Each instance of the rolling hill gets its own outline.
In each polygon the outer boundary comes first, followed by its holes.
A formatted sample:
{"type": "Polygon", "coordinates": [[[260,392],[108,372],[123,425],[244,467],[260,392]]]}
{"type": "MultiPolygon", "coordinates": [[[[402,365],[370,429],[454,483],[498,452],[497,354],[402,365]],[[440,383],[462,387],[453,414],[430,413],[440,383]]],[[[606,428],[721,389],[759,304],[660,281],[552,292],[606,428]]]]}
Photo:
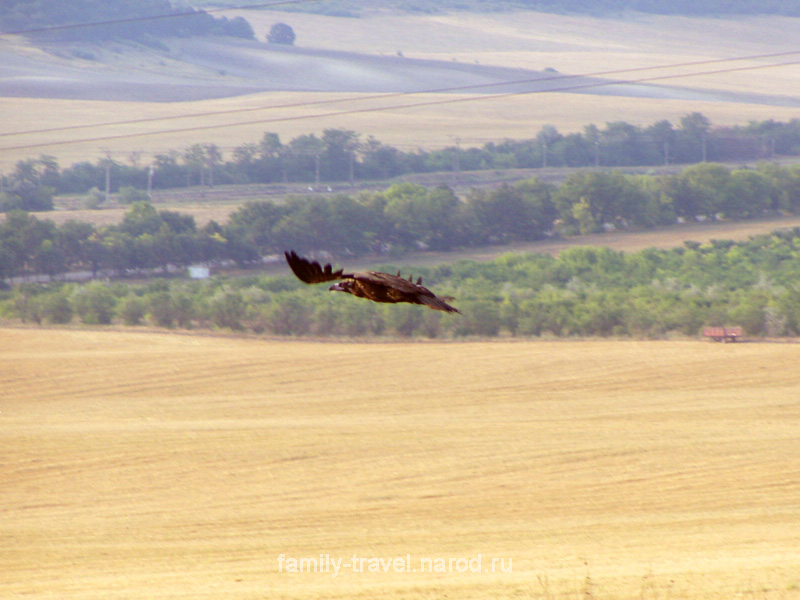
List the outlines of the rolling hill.
{"type": "Polygon", "coordinates": [[[48,47],[49,52],[34,51],[30,48],[0,48],[0,97],[39,98],[116,101],[184,102],[270,92],[359,93],[380,94],[417,93],[441,91],[480,94],[520,94],[561,92],[662,100],[686,100],[702,102],[730,102],[795,107],[800,106],[800,96],[714,89],[694,89],[666,84],[623,83],[611,76],[604,78],[562,74],[552,70],[536,70],[421,58],[413,58],[290,46],[240,39],[195,37],[167,39],[168,51],[154,50],[133,42],[104,45],[81,43],[66,43],[48,47]]]}
{"type": "Polygon", "coordinates": [[[121,160],[132,152],[147,156],[211,141],[227,152],[238,144],[257,141],[265,129],[289,138],[333,127],[355,130],[395,146],[442,147],[457,135],[465,146],[507,138],[531,137],[546,123],[570,133],[590,124],[623,120],[641,125],[700,111],[718,125],[795,117],[800,98],[796,85],[798,66],[785,65],[792,57],[749,58],[795,50],[800,30],[800,19],[776,17],[693,18],[631,14],[613,18],[521,12],[414,15],[377,11],[359,19],[232,9],[226,16],[247,18],[260,38],[277,21],[288,21],[297,33],[296,48],[229,38],[176,38],[167,41],[167,50],[126,41],[97,45],[76,43],[37,48],[14,36],[0,36],[0,169],[41,153],[55,155],[63,165],[95,157],[105,147],[121,160]],[[441,94],[412,92],[447,89],[481,85],[441,94]],[[376,99],[372,95],[404,93],[403,98],[376,99]],[[137,122],[119,126],[120,115],[137,122]],[[623,84],[595,86],[621,79],[623,84]],[[526,84],[504,85],[522,79],[526,84]]]}

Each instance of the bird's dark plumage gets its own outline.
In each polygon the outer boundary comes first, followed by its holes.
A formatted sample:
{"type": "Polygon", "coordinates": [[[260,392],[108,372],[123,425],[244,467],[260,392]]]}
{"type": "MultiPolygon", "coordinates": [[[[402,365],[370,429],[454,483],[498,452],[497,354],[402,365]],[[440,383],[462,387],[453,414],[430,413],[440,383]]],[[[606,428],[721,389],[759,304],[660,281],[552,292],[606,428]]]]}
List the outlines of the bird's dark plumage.
{"type": "Polygon", "coordinates": [[[420,277],[415,284],[413,278],[403,279],[399,273],[395,275],[372,271],[346,273],[341,269],[334,271],[329,263],[322,267],[318,262],[302,258],[293,251],[285,253],[288,264],[296,276],[305,283],[312,284],[333,281],[339,281],[329,289],[344,292],[376,302],[391,303],[398,303],[402,302],[425,305],[434,310],[459,313],[461,312],[423,286],[420,277]]]}

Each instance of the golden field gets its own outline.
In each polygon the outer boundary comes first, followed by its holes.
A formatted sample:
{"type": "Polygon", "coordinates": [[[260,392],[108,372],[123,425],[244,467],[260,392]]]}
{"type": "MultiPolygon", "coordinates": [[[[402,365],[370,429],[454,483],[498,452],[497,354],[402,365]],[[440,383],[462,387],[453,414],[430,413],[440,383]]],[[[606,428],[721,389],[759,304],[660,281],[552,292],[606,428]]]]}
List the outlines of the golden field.
{"type": "Polygon", "coordinates": [[[0,328],[0,512],[0,596],[7,598],[619,598],[800,598],[800,371],[800,344],[606,341],[347,343],[232,338],[143,332],[0,328]],[[287,573],[283,558],[368,559],[361,571],[287,573]],[[445,560],[445,573],[422,572],[423,559],[445,560]],[[504,559],[511,572],[491,571],[493,558],[504,559]],[[479,572],[458,572],[481,556],[479,572]],[[399,560],[383,573],[378,558],[399,560]]]}

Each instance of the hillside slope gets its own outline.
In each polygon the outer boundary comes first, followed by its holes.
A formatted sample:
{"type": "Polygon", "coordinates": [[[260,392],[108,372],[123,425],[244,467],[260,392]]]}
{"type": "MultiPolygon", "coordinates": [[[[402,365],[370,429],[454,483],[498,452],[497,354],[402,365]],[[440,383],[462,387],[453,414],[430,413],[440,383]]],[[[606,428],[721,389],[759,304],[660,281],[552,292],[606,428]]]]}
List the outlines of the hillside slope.
{"type": "MultiPolygon", "coordinates": [[[[0,97],[125,101],[172,102],[231,97],[264,92],[371,93],[415,92],[458,88],[467,93],[523,93],[553,90],[624,97],[668,100],[730,102],[793,107],[800,106],[800,96],[794,86],[781,84],[790,73],[787,68],[737,72],[701,78],[658,79],[673,74],[658,65],[787,50],[800,33],[800,19],[760,18],[693,19],[636,15],[612,19],[549,15],[530,12],[490,15],[459,13],[426,17],[401,15],[346,19],[309,15],[288,15],[265,11],[229,11],[230,17],[250,21],[262,32],[278,19],[287,19],[299,33],[297,47],[228,37],[172,37],[152,45],[133,42],[53,42],[35,48],[18,37],[0,37],[0,97]],[[575,76],[581,73],[599,73],[643,65],[655,67],[652,71],[619,76],[610,72],[604,79],[575,76]],[[775,85],[755,85],[766,78],[775,85]],[[523,80],[526,84],[502,85],[523,80]],[[655,77],[655,82],[636,81],[655,77]]],[[[767,65],[770,61],[733,62],[691,69],[701,71],[767,65]]]]}

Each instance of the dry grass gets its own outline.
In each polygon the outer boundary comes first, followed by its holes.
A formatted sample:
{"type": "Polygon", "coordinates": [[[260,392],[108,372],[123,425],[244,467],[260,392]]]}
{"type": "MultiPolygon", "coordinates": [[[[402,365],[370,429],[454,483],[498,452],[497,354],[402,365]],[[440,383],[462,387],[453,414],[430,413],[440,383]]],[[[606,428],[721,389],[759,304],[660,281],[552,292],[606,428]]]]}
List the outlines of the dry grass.
{"type": "Polygon", "coordinates": [[[0,520],[0,596],[39,598],[408,598],[431,597],[514,598],[798,598],[800,565],[800,456],[797,451],[800,344],[717,344],[696,342],[322,343],[234,339],[142,333],[4,329],[0,331],[0,385],[2,389],[0,520]],[[406,557],[416,569],[420,558],[482,557],[482,569],[491,567],[491,557],[513,559],[513,573],[339,573],[279,573],[279,554],[289,557],[406,557]]]}
{"type": "Polygon", "coordinates": [[[634,252],[649,248],[658,248],[665,249],[683,246],[685,241],[708,243],[712,240],[723,240],[744,241],[755,235],[770,233],[785,228],[800,227],[800,217],[786,217],[781,219],[738,222],[706,223],[692,223],[649,231],[629,232],[617,232],[577,236],[552,241],[548,240],[468,249],[463,251],[439,252],[425,252],[404,257],[403,263],[411,265],[434,265],[461,260],[490,261],[505,253],[527,253],[534,252],[556,255],[567,248],[578,246],[588,246],[605,247],[624,252],[634,252]]]}
{"type": "MultiPolygon", "coordinates": [[[[389,55],[401,50],[406,57],[472,62],[477,59],[484,64],[540,69],[550,66],[565,72],[588,72],[608,68],[624,68],[659,65],[707,59],[761,54],[765,46],[772,46],[775,52],[794,50],[800,29],[800,19],[775,16],[744,16],[699,18],[630,14],[616,18],[598,18],[581,15],[560,15],[532,12],[477,13],[459,12],[436,15],[374,14],[355,19],[346,19],[265,11],[230,11],[248,18],[257,32],[267,31],[276,20],[290,23],[296,31],[298,46],[389,55]]],[[[740,81],[741,89],[749,89],[746,81],[740,81]]]]}
{"type": "MultiPolygon", "coordinates": [[[[125,214],[131,209],[123,206],[100,210],[93,210],[85,209],[39,212],[33,213],[37,218],[50,220],[60,225],[70,220],[92,223],[96,227],[118,224],[122,222],[125,214]]],[[[160,210],[174,210],[193,217],[199,228],[212,220],[222,223],[226,223],[231,213],[241,206],[241,204],[222,204],[214,206],[210,206],[199,204],[183,205],[167,205],[158,203],[156,207],[160,210]]]]}

